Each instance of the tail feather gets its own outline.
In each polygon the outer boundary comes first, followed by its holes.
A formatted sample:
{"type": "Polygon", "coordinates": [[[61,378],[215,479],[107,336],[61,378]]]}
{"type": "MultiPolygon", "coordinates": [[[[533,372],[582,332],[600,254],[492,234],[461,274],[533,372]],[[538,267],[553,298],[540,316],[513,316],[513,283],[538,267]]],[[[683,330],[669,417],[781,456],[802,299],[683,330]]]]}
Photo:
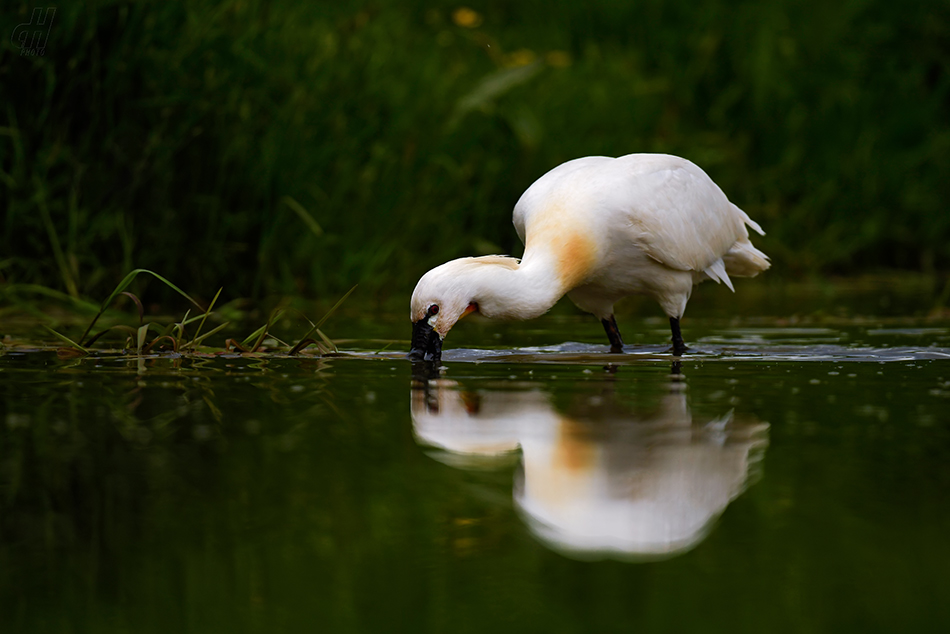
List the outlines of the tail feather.
{"type": "Polygon", "coordinates": [[[740,240],[734,244],[722,259],[725,265],[725,269],[731,275],[739,277],[752,277],[770,268],[770,262],[768,256],[756,248],[746,240],[740,240]]]}
{"type": "Polygon", "coordinates": [[[721,282],[725,284],[728,288],[734,292],[734,288],[727,272],[726,267],[722,258],[717,260],[703,271],[708,277],[718,283],[721,282]]]}
{"type": "Polygon", "coordinates": [[[765,235],[764,231],[759,224],[754,221],[741,209],[732,203],[731,202],[733,209],[739,213],[744,223],[750,227],[760,235],[765,235]]]}

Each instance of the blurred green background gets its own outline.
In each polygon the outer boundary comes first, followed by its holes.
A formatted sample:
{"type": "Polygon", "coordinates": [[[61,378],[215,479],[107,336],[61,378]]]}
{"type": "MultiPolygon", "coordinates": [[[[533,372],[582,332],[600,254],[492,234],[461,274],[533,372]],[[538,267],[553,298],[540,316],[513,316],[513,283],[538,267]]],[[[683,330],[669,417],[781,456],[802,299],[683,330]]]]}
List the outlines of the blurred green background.
{"type": "Polygon", "coordinates": [[[210,296],[222,284],[230,296],[337,295],[359,282],[364,298],[406,296],[424,270],[454,257],[493,252],[521,254],[509,214],[520,193],[547,169],[577,156],[656,152],[678,154],[696,162],[769,233],[755,243],[774,259],[772,275],[794,277],[899,269],[940,273],[950,266],[950,3],[934,1],[899,3],[882,0],[776,0],[772,2],[555,0],[539,2],[350,1],[171,1],[60,3],[43,56],[23,56],[8,34],[30,18],[34,4],[4,2],[0,62],[0,284],[43,284],[77,296],[103,297],[134,266],[156,270],[197,296],[210,296]]]}

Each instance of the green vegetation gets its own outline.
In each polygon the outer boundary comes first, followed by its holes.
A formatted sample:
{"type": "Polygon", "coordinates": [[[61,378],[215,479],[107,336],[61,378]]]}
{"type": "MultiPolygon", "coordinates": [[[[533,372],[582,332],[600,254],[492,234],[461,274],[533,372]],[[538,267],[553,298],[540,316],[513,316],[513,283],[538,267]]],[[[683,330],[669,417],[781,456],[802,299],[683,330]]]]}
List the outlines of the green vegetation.
{"type": "MultiPolygon", "coordinates": [[[[84,356],[93,353],[91,346],[112,331],[127,334],[124,353],[139,355],[162,350],[170,350],[178,354],[222,352],[222,348],[214,348],[204,345],[205,340],[225,329],[231,322],[225,322],[202,334],[202,330],[223,290],[219,289],[206,309],[174,284],[155,272],[143,269],[136,269],[127,274],[102,304],[80,337],[76,340],[44,324],[45,329],[67,346],[58,350],[60,357],[84,356]],[[166,324],[144,321],[145,309],[137,295],[125,290],[142,273],[150,275],[184,298],[202,312],[189,318],[190,308],[179,321],[166,324]],[[129,297],[138,309],[139,327],[134,328],[125,324],[114,324],[92,335],[93,328],[106,311],[119,296],[129,297]],[[198,323],[193,335],[187,336],[187,326],[198,323]],[[149,330],[158,334],[150,339],[149,330]]],[[[266,341],[271,351],[281,351],[296,355],[313,344],[321,355],[338,352],[337,346],[320,328],[354,291],[355,285],[315,324],[300,313],[310,324],[310,329],[292,346],[278,339],[271,331],[288,310],[286,306],[276,307],[270,314],[266,323],[242,340],[226,339],[223,352],[235,350],[246,353],[261,352],[266,341]]]]}
{"type": "MultiPolygon", "coordinates": [[[[30,17],[31,3],[3,12],[0,52],[0,282],[55,288],[75,298],[104,296],[123,272],[139,267],[157,270],[205,299],[223,284],[235,295],[260,297],[271,293],[337,296],[357,282],[377,297],[407,294],[423,270],[454,256],[491,252],[520,252],[509,214],[521,191],[545,170],[582,155],[665,151],[695,160],[769,232],[758,244],[774,258],[774,275],[903,268],[930,272],[950,267],[950,160],[950,4],[933,1],[898,3],[875,0],[682,3],[668,0],[519,3],[484,1],[463,9],[455,2],[192,0],[149,3],[108,1],[59,5],[44,57],[20,56],[7,34],[30,17]]],[[[167,286],[146,292],[172,296],[167,286]]]]}

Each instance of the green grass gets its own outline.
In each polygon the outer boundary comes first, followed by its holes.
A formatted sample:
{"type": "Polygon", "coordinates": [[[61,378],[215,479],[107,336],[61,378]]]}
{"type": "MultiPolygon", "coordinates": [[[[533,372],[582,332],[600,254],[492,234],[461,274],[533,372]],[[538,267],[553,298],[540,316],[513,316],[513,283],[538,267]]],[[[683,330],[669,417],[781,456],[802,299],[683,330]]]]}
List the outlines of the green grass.
{"type": "MultiPolygon", "coordinates": [[[[935,1],[896,5],[882,0],[747,2],[472,2],[473,14],[458,14],[456,2],[196,1],[149,3],[104,1],[59,6],[44,57],[20,57],[7,36],[0,41],[0,263],[0,282],[49,286],[76,298],[107,295],[111,280],[136,267],[163,271],[170,279],[185,280],[196,301],[206,303],[223,280],[236,296],[340,294],[357,283],[379,299],[408,294],[423,271],[454,256],[521,250],[509,218],[516,198],[537,176],[562,161],[585,155],[664,151],[693,159],[769,233],[756,243],[774,259],[771,275],[846,274],[881,268],[944,271],[950,267],[950,91],[950,7],[935,1]]],[[[33,5],[21,3],[1,17],[3,34],[29,18],[33,5]]],[[[175,296],[166,284],[144,287],[145,298],[175,296]]]]}
{"type": "MultiPolygon", "coordinates": [[[[231,338],[226,339],[223,346],[216,347],[204,344],[205,340],[227,328],[231,322],[222,323],[203,334],[201,332],[223,290],[219,289],[205,310],[196,301],[170,281],[155,272],[143,269],[137,269],[127,274],[100,306],[80,337],[74,339],[44,323],[43,327],[66,346],[59,349],[60,356],[82,356],[96,353],[92,346],[112,332],[126,335],[122,354],[140,355],[169,350],[180,355],[229,352],[233,350],[244,353],[256,353],[264,351],[263,345],[270,339],[267,352],[295,356],[309,346],[315,345],[319,354],[324,355],[339,352],[338,347],[320,328],[355,290],[355,285],[333,305],[316,324],[300,314],[312,327],[292,346],[277,338],[271,331],[288,310],[282,306],[272,310],[266,323],[239,342],[231,338]],[[125,290],[142,273],[150,275],[197,307],[202,312],[189,318],[191,310],[187,310],[180,321],[165,324],[155,321],[145,322],[145,309],[138,296],[125,290]],[[94,326],[120,295],[130,298],[138,309],[139,323],[137,328],[124,324],[115,324],[91,335],[94,326]],[[199,323],[194,333],[189,337],[187,327],[195,322],[199,323]],[[313,339],[314,334],[319,337],[319,341],[313,339]]],[[[111,355],[116,352],[114,344],[108,349],[111,355]]]]}

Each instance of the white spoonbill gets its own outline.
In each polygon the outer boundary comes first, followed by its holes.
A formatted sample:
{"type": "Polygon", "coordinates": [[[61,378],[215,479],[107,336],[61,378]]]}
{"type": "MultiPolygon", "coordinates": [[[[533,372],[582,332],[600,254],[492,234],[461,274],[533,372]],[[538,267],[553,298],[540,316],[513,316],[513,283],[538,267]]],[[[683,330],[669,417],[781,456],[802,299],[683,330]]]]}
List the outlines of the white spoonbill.
{"type": "Polygon", "coordinates": [[[754,276],[770,267],[769,258],[750,243],[747,225],[764,236],[763,230],[729,199],[702,169],[684,158],[660,154],[633,154],[620,157],[586,157],[569,161],[549,171],[530,186],[515,205],[512,221],[525,247],[522,259],[502,256],[466,257],[450,261],[429,271],[417,283],[411,299],[412,338],[410,360],[440,361],[444,337],[460,318],[474,311],[491,318],[530,319],[546,313],[565,293],[581,309],[602,320],[614,354],[623,352],[623,344],[613,312],[615,301],[632,294],[648,295],[657,301],[670,319],[674,356],[686,351],[679,324],[694,285],[709,278],[733,288],[730,276],[754,276]]]}

